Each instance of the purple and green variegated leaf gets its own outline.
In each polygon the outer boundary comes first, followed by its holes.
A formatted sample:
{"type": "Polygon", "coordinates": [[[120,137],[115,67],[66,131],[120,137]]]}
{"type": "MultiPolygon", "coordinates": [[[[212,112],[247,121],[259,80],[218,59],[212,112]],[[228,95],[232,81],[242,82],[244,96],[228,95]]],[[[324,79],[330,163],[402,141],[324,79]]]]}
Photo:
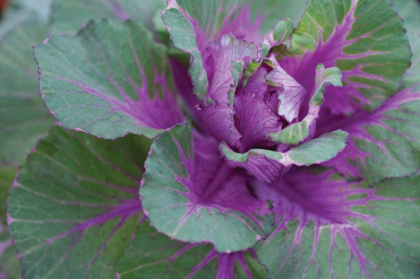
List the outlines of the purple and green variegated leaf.
{"type": "Polygon", "coordinates": [[[155,228],[160,232],[164,233],[172,238],[193,243],[208,242],[213,244],[218,252],[231,252],[243,250],[252,247],[256,241],[271,231],[271,219],[265,203],[253,197],[249,192],[246,185],[246,176],[242,173],[236,171],[225,164],[219,154],[216,143],[197,134],[193,134],[190,125],[181,125],[176,127],[154,140],[149,156],[145,163],[146,171],[140,191],[143,207],[155,228]]]}
{"type": "Polygon", "coordinates": [[[326,91],[326,99],[325,104],[336,114],[350,113],[360,109],[371,111],[378,107],[387,99],[397,92],[404,74],[410,63],[410,53],[408,45],[408,40],[403,28],[403,21],[386,1],[382,0],[313,0],[309,4],[297,30],[293,33],[290,51],[295,57],[286,57],[280,62],[282,67],[294,78],[310,92],[315,85],[312,74],[319,63],[323,64],[327,67],[338,66],[343,74],[343,88],[328,87],[326,91]]]}
{"type": "MultiPolygon", "coordinates": [[[[268,32],[281,16],[277,11],[281,11],[274,8],[284,3],[284,1],[277,1],[273,7],[273,0],[259,1],[237,0],[196,1],[192,0],[169,0],[167,9],[164,11],[163,18],[175,46],[181,50],[191,54],[192,58],[191,65],[189,72],[194,85],[194,92],[200,100],[204,100],[207,103],[214,103],[209,98],[208,93],[209,89],[210,79],[206,62],[209,55],[206,50],[212,41],[220,41],[223,35],[231,34],[240,40],[244,40],[258,44],[262,40],[262,36],[268,32]]],[[[277,28],[274,34],[275,39],[280,39],[280,32],[277,28]]],[[[301,5],[301,1],[297,1],[296,5],[301,5]]]]}
{"type": "Polygon", "coordinates": [[[269,278],[417,278],[420,274],[420,240],[418,236],[420,231],[419,213],[420,207],[419,174],[404,178],[388,179],[370,188],[366,182],[354,184],[348,182],[332,170],[296,169],[280,180],[272,184],[256,183],[257,194],[260,198],[272,200],[273,209],[277,214],[276,218],[277,228],[268,238],[257,243],[255,248],[260,262],[268,268],[269,278]]]}
{"type": "Polygon", "coordinates": [[[266,270],[260,265],[251,251],[226,254],[220,254],[216,252],[211,244],[191,244],[170,239],[168,236],[158,233],[147,221],[139,226],[129,247],[125,250],[124,255],[118,262],[116,269],[117,274],[117,278],[123,279],[138,278],[160,278],[164,279],[181,278],[194,278],[198,279],[205,278],[244,278],[262,279],[267,277],[266,270]]]}
{"type": "Polygon", "coordinates": [[[409,38],[410,45],[413,55],[411,62],[412,62],[411,66],[406,73],[404,79],[404,88],[408,88],[412,85],[420,83],[420,21],[420,17],[418,16],[420,13],[420,2],[416,0],[392,0],[391,2],[393,3],[396,10],[404,19],[404,26],[407,30],[407,34],[409,38]]]}
{"type": "Polygon", "coordinates": [[[293,21],[289,18],[287,19],[281,20],[276,23],[268,34],[264,35],[262,41],[259,46],[260,48],[260,54],[258,59],[251,60],[248,64],[242,80],[244,87],[247,83],[249,78],[256,72],[263,62],[263,58],[267,56],[271,49],[275,47],[280,47],[284,48],[285,44],[290,44],[290,40],[294,29],[293,21]]]}
{"type": "Polygon", "coordinates": [[[115,278],[114,265],[128,244],[143,215],[138,193],[139,184],[143,174],[143,163],[146,157],[150,143],[144,138],[131,135],[111,141],[97,138],[80,132],[68,132],[60,127],[54,127],[49,136],[40,141],[28,158],[26,165],[18,174],[18,179],[11,190],[8,202],[8,223],[22,266],[22,278],[115,278]]]}
{"type": "Polygon", "coordinates": [[[75,36],[67,37],[51,37],[47,43],[37,47],[35,53],[41,75],[40,80],[40,90],[47,106],[62,126],[66,128],[85,132],[108,139],[119,137],[129,133],[139,134],[151,138],[171,127],[183,121],[183,116],[177,104],[176,93],[166,52],[166,47],[153,41],[152,34],[141,24],[130,20],[125,23],[103,20],[101,21],[92,21],[75,36]]]}
{"type": "Polygon", "coordinates": [[[315,139],[306,142],[285,152],[279,152],[262,149],[253,149],[243,154],[234,152],[226,143],[221,143],[220,150],[223,156],[231,167],[240,167],[245,169],[253,176],[261,180],[269,183],[274,181],[287,172],[292,165],[301,166],[307,166],[324,162],[333,158],[346,147],[348,133],[340,130],[325,134],[315,139]]]}
{"type": "Polygon", "coordinates": [[[47,37],[48,33],[46,26],[35,23],[25,23],[16,29],[6,37],[0,46],[0,151],[0,164],[22,164],[30,150],[35,144],[37,140],[44,136],[53,125],[54,119],[48,112],[44,105],[41,97],[38,93],[37,78],[38,76],[36,63],[33,59],[33,52],[31,47],[36,44],[40,43],[47,37]]]}
{"type": "Polygon", "coordinates": [[[281,20],[276,23],[273,27],[270,33],[266,34],[263,38],[263,42],[261,44],[261,48],[262,56],[265,57],[268,53],[270,49],[284,43],[290,39],[293,32],[294,27],[293,22],[291,19],[284,19],[286,20],[281,20]]]}
{"type": "Polygon", "coordinates": [[[350,124],[338,127],[350,133],[349,139],[347,147],[334,159],[326,163],[326,165],[333,167],[349,178],[357,177],[366,179],[370,183],[375,183],[387,177],[400,177],[409,175],[417,171],[420,167],[420,134],[419,129],[420,117],[419,113],[420,103],[420,88],[412,87],[400,92],[385,102],[383,106],[373,114],[369,114],[360,113],[355,115],[346,122],[350,124]]]}
{"type": "MultiPolygon", "coordinates": [[[[222,36],[231,32],[236,37],[241,39],[247,36],[248,31],[255,32],[255,27],[251,27],[249,7],[246,7],[246,0],[242,0],[238,2],[229,0],[205,1],[193,1],[169,0],[167,9],[164,12],[162,18],[171,36],[172,41],[177,48],[188,53],[192,56],[189,72],[194,85],[194,92],[200,100],[210,103],[215,102],[208,98],[209,84],[209,74],[205,66],[208,55],[206,50],[212,41],[220,41],[222,36]],[[246,31],[242,28],[253,28],[246,31]]],[[[230,65],[230,60],[226,64],[230,65]]]]}
{"type": "Polygon", "coordinates": [[[11,166],[0,166],[0,278],[5,279],[20,279],[20,265],[19,261],[17,257],[16,251],[12,244],[11,238],[10,238],[6,221],[6,201],[8,194],[9,190],[13,183],[15,176],[16,169],[11,166]]]}
{"type": "Polygon", "coordinates": [[[111,19],[117,19],[124,21],[130,18],[141,21],[151,29],[153,26],[153,19],[155,16],[159,16],[159,12],[165,8],[166,4],[166,0],[88,0],[54,0],[52,7],[51,26],[53,34],[76,33],[82,25],[86,24],[89,20],[106,18],[111,19]]]}
{"type": "MultiPolygon", "coordinates": [[[[309,108],[308,113],[302,121],[294,123],[277,133],[270,133],[268,136],[271,140],[288,144],[297,144],[303,141],[309,137],[314,137],[316,126],[316,119],[318,118],[320,109],[324,102],[324,96],[325,88],[330,85],[341,87],[343,82],[341,80],[342,76],[340,70],[336,67],[329,68],[325,69],[323,64],[317,66],[315,78],[315,87],[311,95],[312,96],[309,102],[309,108]]],[[[300,98],[299,103],[296,103],[294,98],[287,102],[285,107],[280,104],[279,109],[279,114],[283,111],[290,113],[294,112],[294,117],[298,117],[299,110],[289,104],[295,105],[300,105],[301,99],[306,97],[304,91],[303,93],[292,95],[300,98]]],[[[289,100],[289,94],[284,96],[279,94],[280,102],[283,100],[289,100]]],[[[274,59],[270,62],[277,64],[274,59]]]]}

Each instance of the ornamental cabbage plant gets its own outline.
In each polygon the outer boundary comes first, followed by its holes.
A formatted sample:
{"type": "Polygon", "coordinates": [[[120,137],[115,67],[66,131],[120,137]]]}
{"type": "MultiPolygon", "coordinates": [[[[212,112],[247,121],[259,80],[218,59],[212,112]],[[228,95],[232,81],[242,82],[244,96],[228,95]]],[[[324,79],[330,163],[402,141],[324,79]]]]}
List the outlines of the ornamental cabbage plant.
{"type": "MultiPolygon", "coordinates": [[[[393,5],[384,0],[325,0],[297,1],[271,0],[114,0],[55,0],[48,11],[49,23],[37,16],[29,23],[20,23],[5,39],[0,50],[1,73],[4,83],[0,87],[1,143],[0,152],[4,185],[12,185],[7,202],[7,225],[12,238],[0,243],[0,255],[14,246],[22,269],[21,278],[417,278],[420,274],[420,30],[420,4],[413,0],[395,0],[393,5]],[[39,81],[40,98],[31,93],[36,91],[36,77],[39,81]],[[31,44],[36,64],[31,61],[31,44]]],[[[0,264],[0,272],[13,279],[9,264],[0,264]]]]}

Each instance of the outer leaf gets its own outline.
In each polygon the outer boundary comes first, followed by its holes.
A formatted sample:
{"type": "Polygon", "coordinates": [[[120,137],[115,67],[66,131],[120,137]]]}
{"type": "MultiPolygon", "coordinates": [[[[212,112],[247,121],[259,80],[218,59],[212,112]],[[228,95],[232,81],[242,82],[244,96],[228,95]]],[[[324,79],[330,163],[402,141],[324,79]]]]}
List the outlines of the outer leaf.
{"type": "Polygon", "coordinates": [[[369,188],[367,183],[353,184],[347,182],[332,171],[312,173],[301,169],[289,173],[284,179],[271,185],[258,185],[257,193],[260,197],[273,200],[273,210],[277,212],[277,229],[268,239],[260,241],[256,246],[257,255],[261,263],[268,268],[269,278],[417,278],[420,274],[418,263],[420,259],[420,241],[418,234],[420,229],[419,214],[420,192],[418,186],[420,175],[398,179],[390,179],[376,185],[374,189],[369,188]]]}
{"type": "Polygon", "coordinates": [[[47,44],[36,47],[35,52],[41,74],[40,86],[46,104],[61,124],[68,129],[81,130],[103,138],[114,138],[122,136],[127,133],[139,134],[151,138],[177,123],[182,122],[183,117],[177,104],[171,72],[164,47],[154,42],[152,36],[141,24],[129,21],[125,23],[109,21],[92,21],[74,37],[52,37],[47,44]]]}
{"type": "Polygon", "coordinates": [[[6,37],[0,48],[0,157],[0,164],[5,163],[10,163],[21,164],[38,139],[44,136],[53,124],[54,119],[49,114],[43,103],[42,98],[38,95],[37,78],[37,68],[33,58],[31,46],[41,42],[47,37],[48,33],[46,27],[33,23],[23,25],[6,37]]]}
{"type": "Polygon", "coordinates": [[[140,193],[144,209],[153,224],[158,230],[173,238],[193,243],[206,242],[212,242],[218,252],[229,252],[242,250],[252,247],[258,239],[266,234],[271,229],[265,226],[265,221],[258,217],[267,213],[265,203],[256,199],[248,192],[244,176],[225,165],[218,152],[216,143],[196,136],[193,142],[190,125],[174,127],[171,131],[163,134],[155,140],[152,146],[150,155],[146,162],[146,171],[140,193]]]}
{"type": "Polygon", "coordinates": [[[385,0],[312,0],[309,5],[297,29],[293,35],[290,52],[298,56],[284,59],[280,65],[294,78],[310,92],[314,86],[314,82],[310,73],[314,72],[317,65],[321,63],[327,67],[338,66],[343,74],[343,82],[346,86],[341,89],[337,88],[328,88],[326,94],[326,104],[334,113],[339,114],[353,112],[360,108],[370,111],[380,106],[384,101],[397,92],[404,73],[409,66],[410,56],[407,37],[403,30],[403,22],[385,0]]]}
{"type": "Polygon", "coordinates": [[[20,279],[20,265],[19,261],[17,257],[16,251],[11,242],[6,221],[6,201],[8,194],[8,192],[12,185],[15,176],[16,168],[9,166],[2,166],[0,169],[0,278],[15,279],[20,279]]]}
{"type": "Polygon", "coordinates": [[[269,183],[274,181],[287,172],[292,165],[303,166],[307,166],[320,163],[332,159],[341,151],[345,148],[348,134],[338,129],[337,131],[323,135],[316,139],[307,142],[299,146],[295,147],[284,153],[261,149],[253,149],[243,154],[236,153],[223,142],[220,148],[223,156],[227,159],[229,165],[233,167],[241,167],[247,170],[253,176],[261,180],[269,183]]]}
{"type": "MultiPolygon", "coordinates": [[[[316,119],[318,118],[320,109],[324,102],[324,95],[325,89],[328,85],[332,85],[341,87],[342,83],[341,80],[342,76],[338,68],[335,67],[326,69],[321,63],[316,70],[315,87],[311,95],[312,96],[309,102],[309,111],[305,118],[300,122],[291,124],[280,132],[272,133],[268,135],[271,140],[288,144],[298,144],[309,137],[311,138],[314,136],[316,127],[316,119]]],[[[287,96],[280,95],[280,102],[283,99],[287,100],[287,96]]],[[[295,111],[295,116],[298,116],[299,110],[295,111]]],[[[282,107],[283,106],[279,106],[279,114],[282,107]]],[[[293,103],[293,98],[288,103],[293,103]]],[[[301,97],[302,93],[296,95],[301,97]]]]}
{"type": "Polygon", "coordinates": [[[257,261],[251,252],[241,252],[226,254],[218,254],[210,244],[190,244],[173,240],[166,236],[158,232],[146,222],[139,226],[129,247],[125,252],[117,267],[117,277],[121,279],[130,278],[166,278],[170,279],[175,278],[253,278],[266,278],[266,271],[257,261]]]}
{"type": "Polygon", "coordinates": [[[8,222],[22,265],[22,277],[27,278],[115,278],[114,265],[129,242],[142,216],[141,204],[137,193],[138,185],[143,173],[142,165],[148,151],[148,142],[143,138],[132,135],[112,141],[102,140],[83,133],[67,132],[58,127],[54,127],[49,136],[40,142],[28,159],[25,168],[19,172],[16,185],[12,188],[8,202],[8,222]]]}
{"type": "Polygon", "coordinates": [[[340,128],[350,133],[350,140],[348,145],[345,150],[334,159],[327,163],[328,166],[332,166],[348,177],[363,177],[370,183],[375,183],[387,177],[399,177],[409,175],[417,171],[420,167],[420,136],[419,129],[420,117],[419,113],[420,103],[420,88],[413,87],[402,91],[389,100],[378,110],[373,115],[368,115],[361,113],[356,115],[348,120],[346,125],[339,125],[340,128]]]}
{"type": "Polygon", "coordinates": [[[54,0],[52,8],[53,11],[51,19],[53,34],[74,33],[85,23],[92,19],[103,19],[101,18],[118,19],[124,21],[130,18],[138,20],[151,27],[153,17],[159,14],[159,12],[165,8],[166,4],[166,0],[91,0],[87,1],[83,0],[54,0]]]}

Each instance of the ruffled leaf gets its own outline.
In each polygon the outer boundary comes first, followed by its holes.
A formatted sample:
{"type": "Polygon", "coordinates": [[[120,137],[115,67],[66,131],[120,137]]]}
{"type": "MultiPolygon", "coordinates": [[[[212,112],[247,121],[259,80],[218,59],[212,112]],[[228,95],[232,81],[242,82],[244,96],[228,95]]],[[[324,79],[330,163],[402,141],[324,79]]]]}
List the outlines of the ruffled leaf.
{"type": "Polygon", "coordinates": [[[419,129],[420,117],[419,113],[420,103],[420,88],[413,87],[402,91],[386,102],[381,108],[371,115],[361,114],[357,114],[349,121],[347,125],[338,127],[350,133],[348,145],[345,150],[334,159],[326,164],[335,168],[347,177],[355,177],[364,178],[370,183],[374,183],[388,177],[399,177],[409,175],[417,171],[420,167],[420,136],[419,129]]]}
{"type": "Polygon", "coordinates": [[[47,43],[36,48],[35,53],[41,75],[40,84],[41,92],[48,107],[63,126],[69,129],[80,130],[103,138],[112,139],[130,133],[140,134],[150,138],[154,137],[165,129],[183,121],[183,116],[177,104],[171,72],[164,47],[154,42],[152,36],[143,25],[130,21],[124,23],[109,21],[92,21],[74,37],[52,37],[47,43]]]}
{"type": "Polygon", "coordinates": [[[224,140],[233,146],[239,146],[239,139],[241,136],[235,127],[233,119],[234,111],[232,107],[234,100],[235,91],[244,70],[248,62],[259,55],[257,47],[254,44],[243,41],[239,41],[231,35],[223,35],[220,42],[213,42],[210,47],[209,52],[212,55],[208,58],[207,65],[207,73],[210,81],[209,86],[208,97],[213,104],[205,107],[203,112],[204,116],[204,120],[208,128],[212,133],[214,137],[222,141],[224,140]]]}
{"type": "Polygon", "coordinates": [[[8,163],[21,164],[23,163],[27,155],[38,139],[44,136],[53,125],[54,119],[48,112],[41,98],[38,93],[37,78],[38,77],[36,64],[33,59],[33,52],[31,47],[36,44],[40,43],[47,37],[48,33],[47,28],[41,25],[34,23],[28,23],[22,25],[5,38],[0,48],[0,157],[0,164],[8,163]]]}
{"type": "Polygon", "coordinates": [[[22,278],[84,278],[114,278],[115,274],[113,269],[116,261],[128,244],[143,214],[137,191],[143,174],[142,166],[148,150],[149,142],[143,138],[132,135],[112,141],[103,140],[80,132],[67,132],[59,127],[54,127],[48,137],[40,141],[33,152],[29,156],[25,168],[19,172],[17,182],[12,189],[8,201],[8,223],[22,266],[22,278]]]}
{"type": "Polygon", "coordinates": [[[260,262],[268,268],[269,278],[324,278],[328,277],[345,278],[416,278],[420,272],[418,264],[420,257],[420,240],[418,236],[420,229],[418,218],[420,210],[419,204],[420,194],[418,187],[420,176],[417,174],[411,177],[387,180],[370,189],[367,183],[354,184],[348,182],[332,171],[321,171],[299,169],[271,185],[256,183],[257,194],[261,198],[272,200],[273,209],[277,214],[277,228],[271,236],[257,243],[256,250],[260,262]]]}
{"type": "Polygon", "coordinates": [[[247,170],[250,174],[259,179],[266,182],[273,182],[281,176],[285,174],[288,169],[293,165],[300,166],[307,166],[327,161],[333,158],[345,148],[348,135],[348,133],[339,130],[320,136],[320,137],[293,148],[285,152],[277,152],[269,150],[259,149],[253,149],[244,154],[236,153],[223,142],[220,148],[223,156],[227,159],[229,165],[233,167],[241,167],[247,170]]]}
{"type": "Polygon", "coordinates": [[[0,166],[0,278],[15,279],[20,279],[20,264],[16,252],[15,248],[13,247],[11,238],[10,238],[6,221],[6,201],[8,194],[9,190],[12,186],[15,176],[16,168],[9,166],[0,166]]]}
{"type": "Polygon", "coordinates": [[[183,242],[172,240],[163,234],[159,234],[147,221],[139,226],[129,247],[125,252],[123,257],[119,261],[117,267],[117,278],[123,279],[134,278],[226,278],[257,278],[262,279],[267,277],[265,269],[258,263],[252,252],[241,252],[226,254],[218,254],[210,244],[190,244],[183,242]]]}
{"type": "Polygon", "coordinates": [[[246,185],[245,176],[228,167],[221,158],[215,143],[196,135],[192,138],[192,131],[189,125],[175,127],[155,140],[152,146],[150,155],[146,162],[146,171],[140,191],[143,207],[155,228],[160,232],[164,233],[172,238],[193,243],[212,242],[218,252],[239,251],[252,247],[258,239],[267,234],[270,230],[269,221],[265,203],[255,198],[249,193],[246,185]]]}
{"type": "Polygon", "coordinates": [[[371,111],[378,107],[387,99],[397,92],[404,73],[409,66],[410,60],[410,54],[407,37],[403,29],[403,21],[386,1],[378,0],[336,0],[332,1],[322,0],[312,0],[309,5],[297,29],[292,36],[292,45],[289,51],[296,56],[282,60],[280,65],[299,83],[305,87],[307,91],[311,91],[314,86],[312,75],[317,65],[321,63],[328,67],[338,66],[343,74],[343,88],[328,88],[326,94],[326,105],[336,114],[343,114],[362,109],[371,111]]]}
{"type": "MultiPolygon", "coordinates": [[[[316,70],[316,86],[309,102],[309,110],[307,116],[300,122],[294,123],[277,133],[272,133],[268,135],[271,140],[288,144],[297,144],[303,141],[309,137],[313,137],[315,133],[316,120],[319,116],[319,112],[324,101],[324,96],[325,88],[329,85],[338,86],[342,86],[341,78],[342,78],[339,68],[334,67],[325,69],[321,63],[316,70]]],[[[299,110],[295,110],[294,115],[298,116],[299,110]]],[[[279,99],[288,98],[288,94],[284,96],[279,99]]],[[[281,104],[279,108],[279,113],[282,108],[281,104]]],[[[296,94],[294,96],[300,96],[303,94],[296,94]]],[[[285,110],[291,112],[293,110],[285,110]]],[[[285,104],[291,103],[290,101],[285,104]]],[[[296,104],[293,101],[292,104],[296,104]]]]}
{"type": "Polygon", "coordinates": [[[279,98],[278,115],[284,117],[289,123],[292,122],[298,118],[302,101],[306,98],[306,90],[299,84],[289,75],[283,70],[276,60],[275,56],[271,55],[266,61],[273,67],[273,70],[266,75],[266,80],[269,85],[280,88],[279,98]]]}

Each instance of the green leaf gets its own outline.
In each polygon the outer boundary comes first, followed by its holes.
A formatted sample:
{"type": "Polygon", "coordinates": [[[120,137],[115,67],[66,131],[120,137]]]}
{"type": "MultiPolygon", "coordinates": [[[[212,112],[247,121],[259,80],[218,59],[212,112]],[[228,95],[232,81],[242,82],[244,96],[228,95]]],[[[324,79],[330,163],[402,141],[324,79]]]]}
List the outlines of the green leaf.
{"type": "Polygon", "coordinates": [[[25,167],[19,172],[17,183],[12,189],[8,202],[8,222],[22,265],[22,278],[115,278],[114,265],[129,242],[143,214],[137,191],[143,174],[143,163],[148,151],[149,141],[141,137],[131,135],[111,141],[101,139],[79,132],[68,132],[60,127],[54,127],[49,136],[39,142],[34,151],[29,156],[25,167]]]}
{"type": "Polygon", "coordinates": [[[333,158],[345,148],[348,135],[349,133],[339,130],[333,132],[324,134],[317,138],[306,142],[283,153],[264,149],[253,149],[243,154],[234,152],[227,144],[222,143],[220,148],[223,156],[227,159],[229,165],[233,167],[241,167],[245,169],[252,175],[259,179],[268,183],[275,181],[293,165],[300,166],[307,166],[324,162],[333,158]]]}
{"type": "Polygon", "coordinates": [[[314,132],[317,118],[318,118],[320,109],[324,102],[325,86],[331,85],[341,87],[342,85],[341,79],[342,77],[340,70],[336,67],[325,69],[323,65],[321,64],[317,66],[316,75],[315,88],[309,103],[309,111],[306,117],[301,122],[294,123],[277,133],[270,133],[268,136],[271,140],[283,143],[296,145],[311,136],[312,137],[314,132]]]}
{"type": "Polygon", "coordinates": [[[261,266],[250,252],[242,252],[227,254],[218,254],[210,244],[190,244],[174,240],[158,232],[146,222],[139,226],[131,243],[128,249],[124,252],[124,256],[119,261],[116,270],[120,279],[133,278],[169,278],[239,278],[247,278],[262,279],[267,277],[265,269],[261,266]]]}
{"type": "Polygon", "coordinates": [[[349,132],[350,136],[347,147],[336,157],[325,164],[335,168],[348,178],[364,178],[370,183],[375,183],[385,178],[392,177],[400,177],[410,175],[415,172],[420,168],[420,137],[419,128],[420,118],[419,114],[420,102],[420,88],[411,87],[400,92],[387,101],[381,108],[371,115],[362,114],[358,114],[347,120],[348,125],[340,128],[349,132]]]}
{"type": "Polygon", "coordinates": [[[9,190],[12,186],[15,176],[16,169],[11,166],[0,166],[0,278],[16,279],[20,278],[20,265],[19,261],[17,257],[16,251],[11,242],[6,221],[6,201],[8,194],[9,190]]]}
{"type": "Polygon", "coordinates": [[[111,19],[119,19],[123,21],[127,20],[129,18],[141,21],[143,23],[150,28],[152,27],[153,23],[152,21],[155,16],[159,16],[159,12],[165,8],[166,4],[166,0],[110,0],[106,1],[102,0],[54,0],[52,7],[51,25],[53,34],[71,33],[75,33],[85,24],[90,20],[106,18],[111,19]]]}
{"type": "Polygon", "coordinates": [[[337,66],[343,74],[343,88],[335,88],[331,87],[326,90],[326,104],[335,114],[342,114],[354,112],[360,109],[371,111],[377,108],[387,99],[397,92],[405,72],[409,66],[410,58],[408,39],[403,28],[403,21],[393,10],[389,3],[383,0],[312,0],[309,5],[297,29],[292,36],[292,45],[289,52],[296,56],[289,58],[285,57],[281,65],[286,71],[308,90],[314,86],[312,81],[307,79],[303,72],[312,72],[318,63],[322,63],[327,67],[337,66]]]}
{"type": "Polygon", "coordinates": [[[268,278],[417,278],[420,273],[420,240],[418,236],[420,229],[420,193],[419,189],[420,177],[418,173],[410,177],[386,180],[370,188],[366,182],[358,183],[350,183],[332,171],[311,172],[301,169],[274,185],[259,186],[270,188],[270,195],[265,197],[273,200],[274,209],[277,213],[277,229],[270,237],[257,243],[255,248],[260,262],[268,268],[268,278]]]}
{"type": "Polygon", "coordinates": [[[152,35],[142,24],[131,21],[125,23],[103,20],[91,22],[75,36],[69,37],[53,37],[45,44],[35,48],[35,54],[41,75],[40,84],[41,92],[48,107],[54,114],[57,120],[66,128],[87,132],[99,137],[110,139],[116,138],[129,133],[144,135],[149,138],[154,137],[165,129],[183,121],[183,116],[177,104],[174,85],[165,47],[154,42],[152,35]]]}
{"type": "Polygon", "coordinates": [[[40,43],[48,36],[48,31],[46,27],[35,23],[28,23],[22,25],[7,36],[0,47],[0,156],[0,164],[6,164],[11,163],[18,164],[22,164],[30,150],[35,144],[37,140],[43,137],[51,127],[55,119],[50,116],[45,106],[41,97],[38,93],[37,78],[38,76],[36,63],[33,59],[33,51],[31,47],[36,44],[40,43]]]}
{"type": "Polygon", "coordinates": [[[192,131],[189,125],[175,127],[168,132],[155,139],[151,148],[151,153],[146,162],[146,171],[140,193],[144,209],[151,221],[158,231],[164,233],[172,238],[193,243],[211,242],[218,252],[231,252],[243,250],[252,247],[258,239],[270,232],[270,217],[267,212],[265,203],[252,197],[247,189],[244,176],[225,165],[220,157],[216,144],[208,139],[192,138],[192,131]],[[236,202],[241,199],[241,203],[236,202]]]}

